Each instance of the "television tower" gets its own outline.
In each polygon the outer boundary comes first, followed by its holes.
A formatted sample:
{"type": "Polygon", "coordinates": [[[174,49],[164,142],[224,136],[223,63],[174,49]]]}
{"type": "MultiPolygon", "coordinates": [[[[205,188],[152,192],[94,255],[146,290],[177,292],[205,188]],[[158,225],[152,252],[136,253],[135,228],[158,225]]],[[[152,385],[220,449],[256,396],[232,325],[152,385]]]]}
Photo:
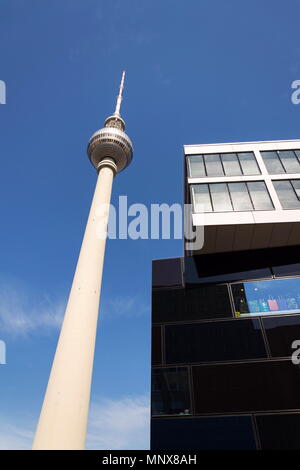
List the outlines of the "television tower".
{"type": "Polygon", "coordinates": [[[120,114],[120,109],[124,84],[125,72],[123,72],[115,112],[105,120],[104,127],[93,134],[89,141],[87,151],[90,160],[98,173],[98,178],[76,268],[56,351],[33,444],[33,449],[73,449],[77,450],[84,449],[86,436],[96,334],[100,295],[110,202],[114,176],[130,164],[133,150],[132,144],[125,132],[125,123],[120,114]]]}

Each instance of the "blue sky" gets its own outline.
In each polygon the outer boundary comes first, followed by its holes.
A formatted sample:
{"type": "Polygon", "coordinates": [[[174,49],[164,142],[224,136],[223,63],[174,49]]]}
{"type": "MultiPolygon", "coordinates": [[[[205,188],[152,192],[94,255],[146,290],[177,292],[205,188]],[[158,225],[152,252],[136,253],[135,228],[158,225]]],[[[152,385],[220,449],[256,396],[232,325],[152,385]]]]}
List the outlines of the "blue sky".
{"type": "MultiPolygon", "coordinates": [[[[97,176],[86,155],[86,145],[91,134],[102,126],[104,118],[113,112],[121,71],[127,69],[122,114],[126,121],[128,133],[134,144],[134,159],[130,167],[115,179],[112,202],[117,205],[118,195],[127,195],[129,204],[137,202],[146,204],[182,202],[183,145],[218,142],[287,139],[299,139],[300,105],[291,104],[291,83],[300,78],[299,1],[259,0],[184,0],[0,0],[0,77],[7,85],[7,103],[0,106],[0,150],[1,154],[0,197],[1,228],[0,235],[0,338],[7,344],[7,365],[0,365],[0,448],[29,448],[35,428],[58,336],[58,328],[69,290],[97,176]]],[[[182,240],[110,240],[107,245],[94,371],[88,448],[148,448],[149,431],[151,259],[180,256],[183,249],[182,240]]]]}

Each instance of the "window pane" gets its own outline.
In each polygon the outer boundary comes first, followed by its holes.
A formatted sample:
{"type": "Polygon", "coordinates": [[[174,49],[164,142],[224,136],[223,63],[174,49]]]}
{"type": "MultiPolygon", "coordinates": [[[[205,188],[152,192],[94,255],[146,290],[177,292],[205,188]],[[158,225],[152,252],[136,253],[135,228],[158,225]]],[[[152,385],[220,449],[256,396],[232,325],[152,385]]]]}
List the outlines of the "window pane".
{"type": "Polygon", "coordinates": [[[291,182],[298,198],[300,201],[300,180],[291,180],[291,182]]]}
{"type": "Polygon", "coordinates": [[[227,176],[235,176],[240,175],[242,174],[240,166],[238,160],[237,155],[234,153],[228,153],[226,154],[222,154],[221,156],[224,169],[226,177],[227,176]]]}
{"type": "Polygon", "coordinates": [[[210,184],[210,189],[213,207],[213,210],[216,212],[232,211],[233,210],[228,191],[227,185],[222,183],[217,183],[215,184],[210,184]]]}
{"type": "Polygon", "coordinates": [[[283,208],[284,209],[296,209],[300,208],[300,202],[296,194],[290,181],[288,180],[282,181],[284,180],[280,181],[273,181],[274,186],[280,201],[283,208]]]}
{"type": "Polygon", "coordinates": [[[300,150],[294,150],[294,151],[297,156],[300,162],[300,150]]]}
{"type": "Polygon", "coordinates": [[[261,152],[264,162],[268,171],[268,173],[273,174],[280,174],[285,173],[285,171],[278,157],[277,152],[273,151],[269,151],[271,152],[261,152]]]}
{"type": "Polygon", "coordinates": [[[162,361],[162,354],[161,333],[161,326],[153,326],[152,329],[152,345],[151,349],[152,363],[154,365],[161,365],[162,361]]]}
{"type": "Polygon", "coordinates": [[[249,195],[247,188],[245,183],[229,183],[229,189],[233,206],[235,211],[242,211],[253,210],[253,208],[249,195]]]}
{"type": "Polygon", "coordinates": [[[266,186],[264,182],[248,182],[247,184],[254,207],[255,210],[271,210],[273,209],[273,205],[268,192],[266,186]]]}
{"type": "Polygon", "coordinates": [[[159,290],[153,289],[152,294],[152,318],[154,323],[188,321],[217,318],[227,318],[233,316],[227,285],[212,285],[207,284],[193,289],[163,289],[159,290]]]}
{"type": "Polygon", "coordinates": [[[152,286],[155,287],[174,287],[174,288],[182,286],[182,267],[181,258],[167,258],[165,259],[157,260],[153,260],[152,265],[152,286]]]}
{"type": "Polygon", "coordinates": [[[244,175],[253,175],[260,174],[260,171],[258,166],[253,152],[246,152],[242,153],[238,153],[238,156],[242,169],[244,175]]]}
{"type": "Polygon", "coordinates": [[[300,408],[300,368],[289,359],[284,361],[272,360],[217,365],[193,366],[192,370],[193,374],[195,414],[210,413],[219,414],[238,412],[242,412],[274,410],[291,410],[300,408]]]}
{"type": "Polygon", "coordinates": [[[261,447],[262,450],[299,450],[299,442],[300,434],[299,436],[300,422],[300,412],[293,414],[292,413],[286,414],[282,414],[258,415],[255,416],[258,428],[261,447]]]}
{"type": "Polygon", "coordinates": [[[291,346],[294,341],[300,339],[300,315],[282,316],[266,318],[263,319],[263,322],[266,333],[269,346],[271,353],[272,357],[290,357],[292,352],[291,346]]]}
{"type": "Polygon", "coordinates": [[[235,284],[231,285],[232,292],[234,300],[236,315],[240,317],[252,315],[267,315],[300,313],[300,278],[295,278],[291,279],[283,279],[263,281],[248,282],[235,284]]]}
{"type": "MultiPolygon", "coordinates": [[[[247,450],[252,450],[256,449],[255,437],[250,416],[225,416],[221,417],[213,417],[191,418],[186,419],[181,417],[175,418],[156,418],[151,421],[151,450],[189,450],[247,450]]],[[[299,435],[295,430],[300,428],[299,420],[294,423],[293,436],[291,430],[289,436],[295,444],[295,449],[298,449],[299,435]]],[[[285,427],[282,426],[279,431],[284,434],[285,427]]],[[[274,434],[274,426],[272,430],[274,434]]]]}
{"type": "Polygon", "coordinates": [[[154,368],[152,378],[152,415],[167,414],[190,414],[190,401],[188,379],[188,370],[184,366],[179,368],[155,369],[154,368]]]}
{"type": "Polygon", "coordinates": [[[188,157],[189,165],[189,176],[192,177],[204,177],[206,176],[205,171],[205,169],[202,155],[196,155],[194,156],[190,156],[188,157]]]}
{"type": "Polygon", "coordinates": [[[209,194],[208,185],[206,184],[200,184],[198,185],[191,185],[192,197],[193,203],[193,207],[195,212],[211,212],[212,208],[209,194]]]}
{"type": "Polygon", "coordinates": [[[211,177],[218,176],[223,176],[224,174],[223,169],[221,163],[220,156],[217,154],[212,154],[208,155],[204,155],[204,157],[206,169],[207,176],[213,176],[211,177]]]}
{"type": "Polygon", "coordinates": [[[235,319],[225,321],[169,325],[165,325],[166,357],[166,364],[179,364],[211,362],[220,362],[247,359],[262,358],[266,357],[266,353],[264,345],[263,338],[258,318],[254,319],[246,319],[238,321],[235,319]]]}
{"type": "Polygon", "coordinates": [[[292,150],[290,151],[278,151],[279,156],[281,160],[283,166],[284,166],[286,173],[299,173],[300,171],[300,165],[298,160],[296,156],[292,150]]]}

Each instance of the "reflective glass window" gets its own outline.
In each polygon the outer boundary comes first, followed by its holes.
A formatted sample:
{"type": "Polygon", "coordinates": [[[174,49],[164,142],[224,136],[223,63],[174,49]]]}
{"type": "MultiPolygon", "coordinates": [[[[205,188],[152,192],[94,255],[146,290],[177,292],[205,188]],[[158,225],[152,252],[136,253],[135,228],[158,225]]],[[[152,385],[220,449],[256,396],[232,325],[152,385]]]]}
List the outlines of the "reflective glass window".
{"type": "Polygon", "coordinates": [[[248,182],[247,184],[250,194],[254,208],[254,210],[270,210],[274,209],[273,205],[266,186],[264,182],[260,181],[257,181],[253,182],[248,182]]]}
{"type": "Polygon", "coordinates": [[[198,320],[203,319],[232,317],[233,315],[228,290],[227,285],[203,285],[192,289],[166,289],[158,290],[154,289],[152,292],[152,319],[154,323],[198,320]]]}
{"type": "Polygon", "coordinates": [[[179,321],[184,319],[186,310],[185,297],[185,289],[154,289],[152,292],[152,322],[157,323],[172,321],[179,321]]]}
{"type": "Polygon", "coordinates": [[[233,210],[228,190],[227,184],[221,183],[214,183],[209,185],[210,189],[211,196],[213,208],[214,211],[217,212],[231,211],[233,210]]]}
{"type": "Polygon", "coordinates": [[[239,321],[235,319],[228,321],[222,321],[174,325],[165,325],[166,359],[166,364],[182,364],[208,362],[219,362],[259,358],[267,357],[260,325],[259,318],[254,319],[239,321]]]}
{"type": "Polygon", "coordinates": [[[189,176],[192,177],[204,177],[206,176],[204,164],[203,157],[202,155],[196,155],[194,156],[190,156],[188,157],[189,165],[189,176]]]}
{"type": "Polygon", "coordinates": [[[208,186],[207,184],[200,184],[198,185],[191,185],[191,191],[192,195],[193,207],[194,212],[211,212],[212,208],[210,196],[208,186]]]}
{"type": "Polygon", "coordinates": [[[299,193],[299,180],[295,180],[291,181],[287,180],[281,180],[275,181],[274,179],[273,183],[283,209],[300,209],[300,199],[298,195],[299,193]]]}
{"type": "Polygon", "coordinates": [[[261,154],[269,174],[280,174],[285,173],[285,171],[276,151],[262,151],[261,154]]]}
{"type": "Polygon", "coordinates": [[[300,163],[300,150],[294,150],[295,153],[300,163]]]}
{"type": "Polygon", "coordinates": [[[242,174],[241,168],[236,153],[225,153],[227,154],[222,154],[221,157],[226,177],[227,176],[237,176],[242,174]]]}
{"type": "Polygon", "coordinates": [[[168,259],[153,260],[152,265],[152,287],[163,287],[180,286],[183,284],[182,273],[182,265],[181,258],[166,258],[168,259]]]}
{"type": "Polygon", "coordinates": [[[291,357],[292,353],[296,350],[292,348],[292,343],[296,340],[300,340],[300,315],[292,315],[290,316],[282,316],[266,318],[263,318],[263,324],[265,329],[268,342],[272,357],[291,357]]]}
{"type": "Polygon", "coordinates": [[[252,182],[222,183],[200,184],[191,185],[191,189],[194,212],[222,212],[235,211],[258,210],[273,210],[274,208],[267,189],[265,183],[261,181],[252,182]]]}
{"type": "Polygon", "coordinates": [[[239,183],[230,183],[228,184],[232,202],[233,203],[233,207],[235,211],[249,211],[253,210],[253,208],[252,204],[246,184],[246,183],[241,182],[239,183]]]}
{"type": "Polygon", "coordinates": [[[222,417],[181,418],[156,418],[151,421],[151,450],[247,450],[256,449],[254,431],[250,416],[226,416],[222,417]]]}
{"type": "Polygon", "coordinates": [[[300,413],[287,413],[289,414],[275,413],[277,414],[263,415],[256,415],[255,418],[257,425],[261,447],[262,450],[299,450],[300,434],[300,413]]]}
{"type": "Polygon", "coordinates": [[[284,168],[286,173],[299,173],[300,171],[300,164],[296,155],[293,150],[288,150],[290,151],[278,151],[278,155],[284,168]]]}
{"type": "Polygon", "coordinates": [[[278,279],[263,281],[257,281],[233,284],[231,286],[237,316],[262,315],[268,315],[300,313],[300,278],[293,278],[291,279],[278,279]]]}
{"type": "Polygon", "coordinates": [[[221,162],[219,154],[207,154],[209,155],[204,155],[205,164],[207,176],[215,177],[218,176],[223,176],[224,174],[223,168],[221,162]]]}
{"type": "Polygon", "coordinates": [[[293,186],[295,192],[299,200],[300,200],[300,180],[291,180],[291,182],[293,186]]]}
{"type": "Polygon", "coordinates": [[[242,169],[243,175],[255,175],[260,174],[260,172],[255,156],[253,152],[240,152],[242,153],[238,153],[238,156],[240,163],[242,169]]]}
{"type": "Polygon", "coordinates": [[[239,153],[207,154],[205,155],[192,155],[188,156],[188,168],[189,177],[197,178],[204,177],[232,176],[247,175],[256,175],[261,173],[257,164],[255,156],[253,152],[241,152],[239,153]]]}
{"type": "Polygon", "coordinates": [[[163,414],[172,415],[187,415],[191,413],[190,404],[190,395],[188,375],[188,369],[185,367],[180,367],[176,368],[170,368],[152,369],[152,415],[159,415],[163,414]]]}
{"type": "Polygon", "coordinates": [[[161,336],[161,326],[153,326],[152,329],[152,364],[155,365],[161,365],[162,361],[162,357],[161,336]]]}
{"type": "Polygon", "coordinates": [[[275,266],[272,267],[273,274],[275,277],[292,276],[296,276],[300,275],[300,263],[296,263],[292,264],[275,266]]]}
{"type": "Polygon", "coordinates": [[[192,366],[194,393],[195,414],[210,413],[219,414],[239,412],[246,413],[252,412],[300,409],[300,367],[294,365],[290,359],[284,360],[267,360],[250,362],[192,366]]]}

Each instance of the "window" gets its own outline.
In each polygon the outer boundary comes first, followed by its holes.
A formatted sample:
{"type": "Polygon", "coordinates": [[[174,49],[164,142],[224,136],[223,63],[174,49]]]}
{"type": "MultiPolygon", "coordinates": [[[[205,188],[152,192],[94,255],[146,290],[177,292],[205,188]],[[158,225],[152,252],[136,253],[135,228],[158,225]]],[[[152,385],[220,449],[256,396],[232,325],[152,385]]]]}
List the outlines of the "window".
{"type": "Polygon", "coordinates": [[[213,284],[196,287],[192,289],[166,289],[158,290],[154,289],[152,292],[152,318],[154,323],[171,322],[196,320],[214,318],[223,318],[232,317],[232,310],[227,285],[217,285],[213,284]]]}
{"type": "Polygon", "coordinates": [[[286,173],[299,173],[300,171],[300,164],[296,155],[291,149],[290,151],[278,151],[278,154],[286,173]]]}
{"type": "Polygon", "coordinates": [[[267,152],[261,152],[262,156],[268,172],[270,174],[280,174],[285,172],[280,160],[278,156],[276,151],[271,151],[267,152]]]}
{"type": "Polygon", "coordinates": [[[214,183],[208,184],[195,184],[191,185],[191,189],[194,212],[221,212],[242,211],[265,210],[273,210],[274,208],[264,181],[257,181],[255,182],[214,183]]]}
{"type": "Polygon", "coordinates": [[[231,361],[247,359],[262,358],[266,358],[266,351],[264,345],[263,338],[258,317],[236,321],[236,319],[223,321],[170,325],[165,325],[166,357],[166,364],[181,364],[231,361]]]}
{"type": "Polygon", "coordinates": [[[228,185],[233,205],[235,211],[249,211],[253,210],[252,204],[249,193],[247,188],[246,183],[240,182],[242,183],[229,183],[228,185]]]}
{"type": "Polygon", "coordinates": [[[227,184],[219,183],[217,184],[211,184],[209,185],[213,209],[216,212],[233,211],[232,206],[228,190],[227,184]]]}
{"type": "Polygon", "coordinates": [[[207,184],[202,184],[198,185],[191,185],[192,197],[195,212],[211,212],[212,210],[211,200],[210,198],[208,186],[207,184]]]}
{"type": "Polygon", "coordinates": [[[216,155],[213,154],[209,155],[204,155],[205,166],[206,170],[206,175],[209,176],[222,176],[224,175],[223,168],[221,162],[220,157],[217,153],[216,155]]]}
{"type": "Polygon", "coordinates": [[[268,315],[300,313],[300,278],[295,278],[291,279],[284,279],[249,282],[233,284],[231,286],[235,307],[236,316],[240,317],[258,315],[268,315]]]}
{"type": "Polygon", "coordinates": [[[263,411],[300,409],[300,368],[296,366],[289,360],[272,360],[216,365],[192,366],[194,393],[195,414],[210,413],[216,414],[233,413],[239,412],[244,413],[263,411]]]}
{"type": "Polygon", "coordinates": [[[262,151],[261,154],[269,174],[299,173],[300,173],[300,150],[289,150],[287,151],[262,151]]]}
{"type": "Polygon", "coordinates": [[[256,175],[260,174],[260,170],[259,169],[255,158],[253,152],[246,152],[242,153],[238,153],[238,157],[242,168],[242,173],[245,175],[256,175]]]}
{"type": "Polygon", "coordinates": [[[163,414],[172,415],[176,414],[179,415],[187,415],[191,413],[190,404],[190,398],[188,374],[188,369],[185,367],[179,367],[177,368],[170,368],[154,369],[152,373],[152,415],[159,415],[163,414]]]}
{"type": "Polygon", "coordinates": [[[254,208],[254,210],[271,210],[273,209],[273,205],[266,187],[265,183],[261,181],[262,182],[256,181],[258,182],[251,182],[247,183],[247,184],[253,204],[254,208]]]}
{"type": "Polygon", "coordinates": [[[294,341],[300,339],[300,315],[289,315],[287,316],[281,316],[275,317],[263,318],[263,323],[265,330],[270,350],[272,357],[291,357],[292,352],[294,351],[291,346],[294,341]]]}
{"type": "Polygon", "coordinates": [[[274,186],[280,201],[283,209],[300,209],[300,180],[279,180],[277,181],[273,181],[274,186]]]}
{"type": "Polygon", "coordinates": [[[196,155],[192,155],[188,157],[189,176],[194,178],[205,177],[231,176],[248,175],[255,175],[260,174],[260,172],[253,152],[241,152],[239,153],[228,153],[216,154],[196,155]]]}
{"type": "Polygon", "coordinates": [[[206,176],[204,164],[203,157],[202,155],[199,155],[195,156],[190,156],[188,160],[189,166],[189,175],[191,175],[194,177],[204,177],[206,176]]]}
{"type": "Polygon", "coordinates": [[[258,428],[261,447],[262,450],[299,450],[299,442],[300,434],[299,436],[300,422],[300,413],[295,413],[281,414],[275,413],[277,414],[265,415],[256,415],[255,418],[258,428]]]}
{"type": "Polygon", "coordinates": [[[156,326],[152,326],[152,349],[151,347],[152,355],[152,364],[155,365],[161,365],[162,361],[162,352],[161,335],[162,331],[161,330],[161,326],[154,325],[156,326]]]}
{"type": "Polygon", "coordinates": [[[241,167],[239,163],[237,155],[234,153],[230,153],[226,154],[222,154],[221,156],[224,169],[226,177],[227,176],[238,176],[242,174],[241,167]]]}
{"type": "MultiPolygon", "coordinates": [[[[151,450],[190,450],[237,450],[256,449],[255,437],[250,416],[225,416],[221,417],[213,417],[191,418],[186,419],[178,418],[156,418],[152,420],[151,427],[151,450]]],[[[294,431],[299,428],[300,424],[299,420],[294,423],[293,441],[298,444],[299,438],[299,433],[294,431]]],[[[281,432],[284,433],[284,427],[281,432]]]]}

